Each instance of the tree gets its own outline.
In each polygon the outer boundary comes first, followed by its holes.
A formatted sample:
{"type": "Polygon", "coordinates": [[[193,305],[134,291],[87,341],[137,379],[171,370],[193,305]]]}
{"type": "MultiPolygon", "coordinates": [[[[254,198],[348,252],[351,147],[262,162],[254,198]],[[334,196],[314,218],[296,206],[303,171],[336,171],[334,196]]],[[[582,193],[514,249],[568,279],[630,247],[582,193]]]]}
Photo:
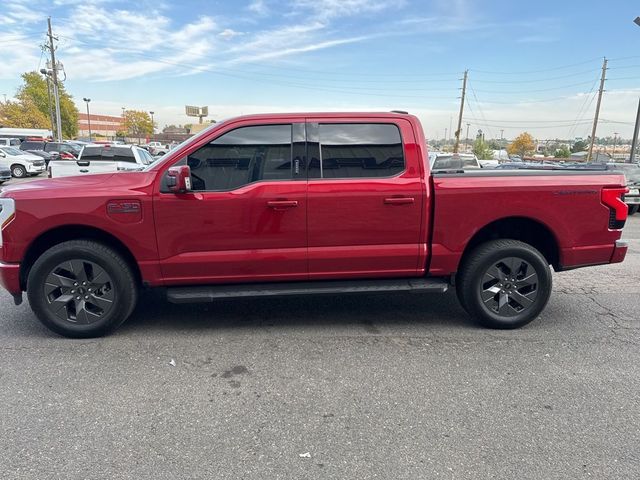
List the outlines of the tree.
{"type": "Polygon", "coordinates": [[[571,149],[571,152],[574,153],[581,152],[586,150],[588,146],[587,142],[583,140],[579,140],[574,143],[574,144],[571,149]]]}
{"type": "Polygon", "coordinates": [[[508,145],[507,150],[510,155],[518,155],[522,157],[535,151],[535,142],[532,136],[528,132],[524,132],[517,137],[516,137],[512,143],[508,145]]]}
{"type": "MultiPolygon", "coordinates": [[[[35,71],[22,74],[23,84],[18,88],[16,97],[21,103],[25,105],[30,102],[43,114],[46,119],[50,118],[49,107],[49,97],[47,87],[47,83],[44,77],[35,71]]],[[[59,93],[62,128],[63,137],[70,138],[77,136],[78,130],[78,110],[73,100],[73,97],[66,92],[63,84],[59,81],[59,85],[58,89],[59,93]]],[[[53,88],[52,87],[51,98],[51,108],[54,108],[53,88]]],[[[49,120],[46,125],[40,128],[50,128],[49,120]]]]}
{"type": "Polygon", "coordinates": [[[153,132],[153,126],[150,115],[146,111],[127,110],[124,114],[124,128],[129,136],[137,138],[139,142],[142,137],[150,136],[153,132]]]}
{"type": "Polygon", "coordinates": [[[490,148],[489,144],[482,139],[482,137],[478,137],[474,142],[473,148],[473,152],[479,160],[488,160],[493,159],[493,149],[490,148]]]}
{"type": "Polygon", "coordinates": [[[0,126],[16,128],[34,128],[45,129],[50,128],[50,122],[48,117],[40,112],[34,102],[28,100],[21,102],[13,102],[9,101],[0,105],[0,126]]]}
{"type": "Polygon", "coordinates": [[[569,158],[571,153],[569,149],[566,145],[563,145],[555,151],[555,157],[560,158],[569,158]]]}

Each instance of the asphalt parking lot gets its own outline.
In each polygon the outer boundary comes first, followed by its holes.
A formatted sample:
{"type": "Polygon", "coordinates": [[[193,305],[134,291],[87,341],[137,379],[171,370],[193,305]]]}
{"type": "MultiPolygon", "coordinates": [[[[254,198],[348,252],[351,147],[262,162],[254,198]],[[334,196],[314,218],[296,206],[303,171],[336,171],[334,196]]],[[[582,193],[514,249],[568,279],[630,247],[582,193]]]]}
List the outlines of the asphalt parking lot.
{"type": "Polygon", "coordinates": [[[555,293],[540,319],[518,331],[494,331],[478,328],[469,321],[452,294],[444,296],[403,295],[227,301],[208,305],[180,306],[168,304],[157,294],[147,292],[132,319],[113,335],[103,339],[80,341],[53,336],[33,318],[28,305],[14,306],[10,296],[0,292],[0,474],[1,478],[122,479],[228,478],[233,479],[347,479],[503,478],[508,479],[637,478],[640,467],[640,215],[630,218],[624,235],[631,245],[626,263],[555,274],[555,293]]]}

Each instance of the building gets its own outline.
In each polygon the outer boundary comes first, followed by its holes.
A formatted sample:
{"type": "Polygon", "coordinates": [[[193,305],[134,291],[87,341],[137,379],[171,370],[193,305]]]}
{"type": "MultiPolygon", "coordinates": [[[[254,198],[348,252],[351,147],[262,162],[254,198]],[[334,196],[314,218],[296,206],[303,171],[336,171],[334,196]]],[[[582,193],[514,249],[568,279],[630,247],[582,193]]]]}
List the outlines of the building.
{"type": "Polygon", "coordinates": [[[85,113],[79,113],[78,118],[78,137],[89,137],[89,119],[92,135],[99,135],[107,137],[116,137],[116,132],[124,130],[123,125],[123,116],[115,116],[95,114],[90,114],[89,116],[85,113]]]}

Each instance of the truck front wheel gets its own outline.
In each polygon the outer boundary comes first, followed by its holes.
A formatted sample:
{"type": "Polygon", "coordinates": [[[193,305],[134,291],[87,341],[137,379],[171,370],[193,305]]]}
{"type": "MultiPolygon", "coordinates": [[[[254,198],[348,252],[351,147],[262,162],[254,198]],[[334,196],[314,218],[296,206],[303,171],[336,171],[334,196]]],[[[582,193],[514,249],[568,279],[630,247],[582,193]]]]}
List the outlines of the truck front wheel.
{"type": "Polygon", "coordinates": [[[131,268],[121,255],[114,250],[100,243],[86,240],[74,240],[59,244],[46,251],[36,260],[29,273],[27,283],[27,294],[32,309],[40,321],[49,329],[61,335],[72,338],[87,338],[101,336],[113,331],[124,322],[134,309],[137,299],[137,283],[131,268]]]}
{"type": "Polygon", "coordinates": [[[466,258],[458,274],[456,283],[459,300],[467,312],[482,325],[492,328],[511,329],[526,325],[537,317],[547,304],[552,288],[552,278],[549,264],[541,253],[529,244],[514,240],[497,240],[485,243],[475,248],[466,258]]]}

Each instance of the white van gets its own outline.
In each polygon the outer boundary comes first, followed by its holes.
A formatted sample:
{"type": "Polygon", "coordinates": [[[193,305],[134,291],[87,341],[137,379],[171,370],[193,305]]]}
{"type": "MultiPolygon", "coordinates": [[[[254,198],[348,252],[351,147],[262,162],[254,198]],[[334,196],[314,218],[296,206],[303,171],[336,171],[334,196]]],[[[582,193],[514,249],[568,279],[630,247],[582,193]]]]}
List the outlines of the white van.
{"type": "Polygon", "coordinates": [[[135,171],[140,170],[154,161],[151,155],[145,150],[137,146],[125,145],[105,145],[91,144],[83,146],[77,159],[58,159],[49,161],[49,176],[53,178],[88,174],[109,173],[120,171],[135,171]]]}
{"type": "Polygon", "coordinates": [[[22,141],[18,138],[0,138],[0,146],[6,146],[19,147],[22,141]]]}

